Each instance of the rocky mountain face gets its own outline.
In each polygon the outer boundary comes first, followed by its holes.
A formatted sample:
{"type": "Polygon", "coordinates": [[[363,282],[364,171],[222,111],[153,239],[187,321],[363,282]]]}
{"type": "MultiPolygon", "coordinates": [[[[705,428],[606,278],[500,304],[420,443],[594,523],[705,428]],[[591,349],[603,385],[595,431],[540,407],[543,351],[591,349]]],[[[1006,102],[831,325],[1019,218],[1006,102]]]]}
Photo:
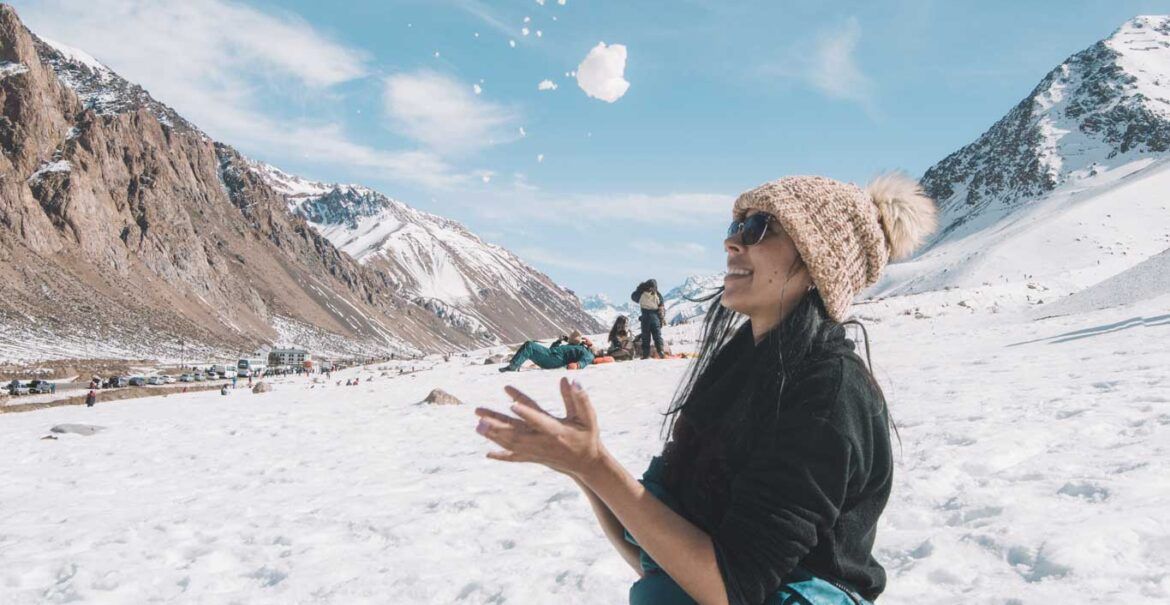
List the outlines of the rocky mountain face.
{"type": "Polygon", "coordinates": [[[505,249],[483,241],[458,222],[415,209],[364,186],[313,182],[287,174],[267,164],[251,163],[252,171],[283,195],[291,212],[306,219],[312,227],[337,247],[386,279],[399,293],[432,312],[454,328],[480,337],[511,342],[578,329],[587,333],[601,329],[593,317],[581,309],[581,303],[573,293],[561,287],[505,249]]]}
{"type": "MultiPolygon", "coordinates": [[[[27,334],[29,339],[51,337],[63,349],[84,357],[90,351],[160,357],[177,356],[180,348],[237,353],[267,342],[295,340],[324,353],[359,354],[390,351],[449,350],[491,342],[496,334],[467,328],[418,301],[415,294],[403,291],[402,279],[359,262],[335,245],[299,213],[289,212],[289,201],[231,147],[214,142],[167,107],[81,52],[37,39],[21,23],[11,6],[0,5],[0,281],[0,323],[6,335],[27,334]]],[[[552,324],[559,309],[570,315],[573,298],[566,295],[562,307],[542,309],[552,324]]]]}
{"type": "Polygon", "coordinates": [[[1113,35],[1070,57],[1046,75],[1030,94],[975,141],[953,153],[925,172],[922,180],[925,190],[941,205],[940,230],[931,244],[968,234],[1064,184],[1072,183],[1128,165],[1133,169],[1135,160],[1162,156],[1170,147],[1170,16],[1140,16],[1125,23],[1113,35]]]}

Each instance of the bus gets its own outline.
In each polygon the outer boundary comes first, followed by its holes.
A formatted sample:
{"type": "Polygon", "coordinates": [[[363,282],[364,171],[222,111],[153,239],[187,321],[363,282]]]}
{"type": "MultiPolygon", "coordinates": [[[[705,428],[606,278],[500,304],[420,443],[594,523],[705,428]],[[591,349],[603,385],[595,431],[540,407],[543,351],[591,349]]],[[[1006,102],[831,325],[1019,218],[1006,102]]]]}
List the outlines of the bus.
{"type": "Polygon", "coordinates": [[[237,368],[237,374],[241,377],[259,377],[267,368],[267,360],[262,358],[243,358],[238,361],[237,368]]]}

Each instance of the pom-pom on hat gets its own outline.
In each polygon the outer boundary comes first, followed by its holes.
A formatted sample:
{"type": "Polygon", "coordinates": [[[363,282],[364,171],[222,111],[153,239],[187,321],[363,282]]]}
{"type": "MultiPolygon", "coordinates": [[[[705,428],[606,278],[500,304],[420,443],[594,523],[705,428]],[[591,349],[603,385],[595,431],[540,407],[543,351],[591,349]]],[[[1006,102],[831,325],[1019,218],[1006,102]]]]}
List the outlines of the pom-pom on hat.
{"type": "Polygon", "coordinates": [[[733,218],[741,220],[753,209],[772,214],[786,233],[792,238],[832,319],[844,322],[855,294],[876,282],[888,261],[904,259],[912,254],[937,227],[936,205],[922,190],[918,183],[902,173],[891,173],[877,177],[864,190],[854,185],[819,176],[793,176],[766,183],[740,195],[733,206],[733,218]]]}

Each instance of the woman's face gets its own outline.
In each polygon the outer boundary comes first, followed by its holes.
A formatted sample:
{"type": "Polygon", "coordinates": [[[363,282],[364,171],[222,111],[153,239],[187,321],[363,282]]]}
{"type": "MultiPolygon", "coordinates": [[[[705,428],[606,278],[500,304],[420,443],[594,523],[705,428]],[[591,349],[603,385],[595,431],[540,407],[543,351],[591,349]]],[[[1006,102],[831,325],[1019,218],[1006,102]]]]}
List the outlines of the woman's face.
{"type": "MultiPolygon", "coordinates": [[[[782,311],[790,311],[804,294],[812,282],[795,246],[790,237],[784,233],[778,221],[772,219],[763,238],[759,243],[748,246],[742,245],[739,233],[724,240],[727,256],[727,273],[725,277],[722,303],[726,308],[750,316],[755,324],[766,323],[773,325],[782,319],[782,311]]],[[[751,210],[747,216],[758,214],[757,210],[751,210]]]]}

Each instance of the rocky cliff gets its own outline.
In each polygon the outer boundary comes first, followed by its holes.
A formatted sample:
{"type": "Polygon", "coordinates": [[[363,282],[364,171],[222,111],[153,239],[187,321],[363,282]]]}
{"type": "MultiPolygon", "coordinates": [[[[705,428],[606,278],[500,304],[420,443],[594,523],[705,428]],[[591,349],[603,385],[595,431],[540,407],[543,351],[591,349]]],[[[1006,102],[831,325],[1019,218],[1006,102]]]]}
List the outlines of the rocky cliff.
{"type": "Polygon", "coordinates": [[[367,267],[333,244],[302,216],[230,146],[214,142],[172,110],[83,53],[35,38],[8,5],[0,5],[0,320],[8,344],[22,339],[58,342],[52,355],[135,354],[154,357],[175,355],[180,347],[222,352],[247,350],[266,342],[295,339],[326,353],[361,354],[383,351],[448,350],[495,341],[501,332],[479,331],[449,320],[450,312],[420,303],[393,274],[367,267]]]}

